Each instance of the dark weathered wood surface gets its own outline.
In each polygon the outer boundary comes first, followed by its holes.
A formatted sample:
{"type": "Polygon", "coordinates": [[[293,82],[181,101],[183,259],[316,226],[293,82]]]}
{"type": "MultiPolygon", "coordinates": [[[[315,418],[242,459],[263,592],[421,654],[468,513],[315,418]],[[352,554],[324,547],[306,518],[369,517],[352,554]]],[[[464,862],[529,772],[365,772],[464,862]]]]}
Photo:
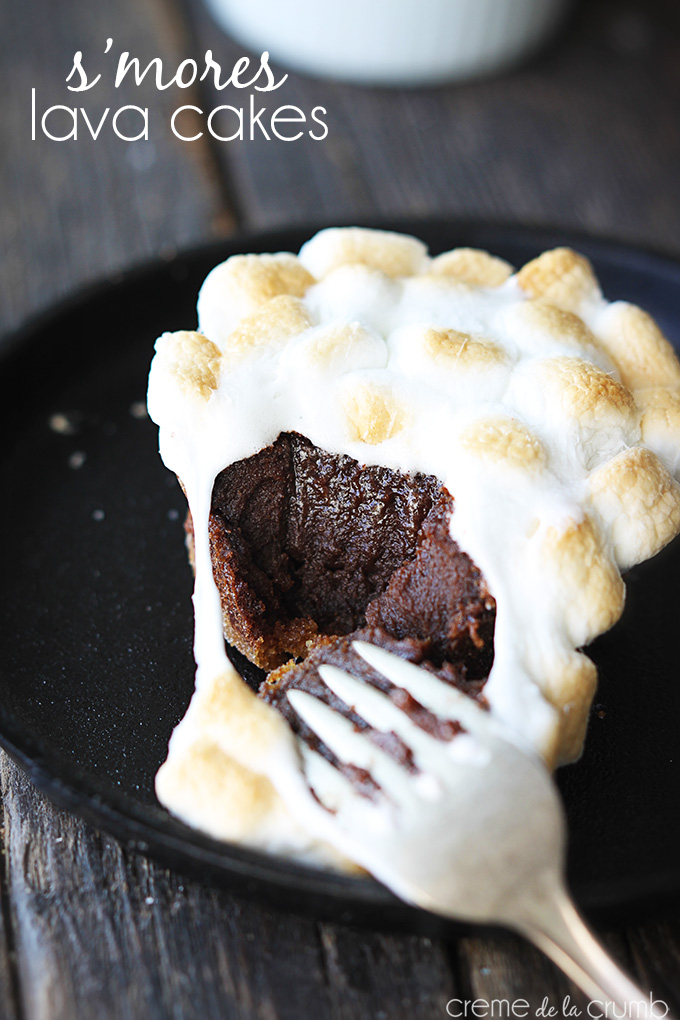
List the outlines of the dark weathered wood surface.
{"type": "MultiPolygon", "coordinates": [[[[323,142],[179,142],[166,130],[154,130],[151,143],[124,143],[108,133],[73,144],[30,139],[30,88],[35,87],[44,106],[64,100],[63,81],[76,48],[101,68],[106,37],[147,61],[157,55],[175,62],[211,47],[226,67],[242,50],[220,34],[198,0],[114,0],[102,5],[79,0],[25,0],[4,7],[0,47],[3,71],[0,249],[0,327],[9,329],[65,293],[121,267],[235,228],[411,215],[442,215],[559,224],[680,251],[680,13],[674,0],[626,3],[604,0],[584,4],[557,45],[528,66],[496,80],[419,92],[354,88],[290,75],[285,102],[328,108],[329,138],[323,142]]],[[[345,1020],[444,1017],[449,998],[527,998],[536,1008],[546,995],[557,1006],[567,994],[582,1006],[584,1001],[542,956],[508,934],[484,935],[447,942],[388,932],[357,931],[272,910],[183,879],[50,805],[3,754],[0,765],[4,814],[0,925],[0,1016],[10,1018],[278,1018],[329,1017],[345,1020]]],[[[617,959],[660,996],[680,1000],[680,917],[670,909],[666,916],[602,935],[617,959]]],[[[183,101],[210,109],[219,101],[209,89],[184,93],[126,86],[116,92],[104,79],[87,109],[148,104],[161,119],[183,101]]]]}

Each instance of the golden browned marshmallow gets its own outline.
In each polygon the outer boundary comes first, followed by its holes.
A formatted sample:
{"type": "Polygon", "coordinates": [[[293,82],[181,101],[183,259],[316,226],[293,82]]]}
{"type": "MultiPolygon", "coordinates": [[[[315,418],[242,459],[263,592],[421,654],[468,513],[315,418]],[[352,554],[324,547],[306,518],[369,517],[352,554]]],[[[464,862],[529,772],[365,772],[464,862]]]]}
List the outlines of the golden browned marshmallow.
{"type": "Polygon", "coordinates": [[[570,312],[578,312],[585,300],[598,297],[600,293],[598,282],[588,259],[568,248],[556,248],[542,254],[525,265],[517,274],[517,280],[521,288],[531,297],[546,301],[562,310],[570,312]]]}
{"type": "Polygon", "coordinates": [[[547,464],[547,455],[543,444],[521,423],[515,419],[504,415],[493,415],[470,422],[460,432],[458,438],[462,447],[470,453],[488,462],[499,463],[511,468],[532,471],[547,464]]]}
{"type": "Polygon", "coordinates": [[[316,277],[321,279],[342,265],[362,265],[379,270],[391,277],[411,276],[423,270],[427,264],[426,247],[415,238],[402,234],[363,228],[330,228],[320,232],[300,250],[300,258],[316,277]]]}
{"type": "Polygon", "coordinates": [[[471,285],[479,287],[497,287],[503,284],[513,272],[513,267],[503,259],[491,255],[485,251],[477,249],[460,247],[441,254],[433,259],[430,266],[430,272],[434,274],[451,275],[471,285]]]}
{"type": "Polygon", "coordinates": [[[200,333],[191,331],[179,331],[174,333],[164,335],[162,344],[159,348],[159,370],[162,365],[167,372],[171,373],[182,392],[188,395],[194,394],[205,401],[218,386],[221,360],[221,352],[212,342],[200,333]]]}
{"type": "Polygon", "coordinates": [[[455,329],[442,329],[427,327],[423,333],[423,351],[437,361],[444,361],[463,371],[470,368],[482,368],[501,363],[507,359],[504,351],[496,344],[489,340],[482,340],[455,329]]]}
{"type": "Polygon", "coordinates": [[[349,436],[351,440],[376,445],[392,437],[402,430],[407,419],[405,410],[389,387],[362,381],[355,384],[343,394],[343,407],[349,436]]]}
{"type": "Polygon", "coordinates": [[[273,815],[282,811],[282,803],[269,780],[245,768],[224,752],[218,745],[201,734],[196,742],[170,756],[158,772],[156,779],[156,788],[160,801],[173,803],[173,811],[192,824],[199,826],[218,839],[238,840],[258,832],[262,826],[269,828],[273,821],[273,815]]]}
{"type": "Polygon", "coordinates": [[[571,762],[577,759],[581,753],[586,731],[590,707],[597,685],[597,671],[593,662],[585,654],[574,652],[562,658],[552,658],[541,670],[541,690],[547,699],[559,712],[558,736],[552,751],[552,760],[547,763],[553,767],[571,762]]]}
{"type": "Polygon", "coordinates": [[[680,386],[680,365],[671,345],[651,316],[637,306],[623,302],[617,302],[610,305],[599,319],[597,328],[600,341],[616,364],[623,382],[632,389],[654,386],[680,386]]]}
{"type": "Polygon", "coordinates": [[[159,801],[173,805],[171,810],[189,824],[220,840],[266,846],[272,852],[307,856],[311,854],[315,862],[346,872],[361,874],[363,870],[329,845],[313,840],[302,830],[269,780],[242,766],[201,732],[196,732],[194,742],[173,750],[157,774],[155,784],[159,801]]]}
{"type": "Polygon", "coordinates": [[[366,329],[356,322],[347,324],[332,324],[324,329],[315,331],[313,338],[306,347],[305,354],[309,361],[313,364],[328,371],[340,372],[344,368],[353,367],[352,360],[357,348],[362,345],[368,340],[373,340],[366,329]]]}
{"type": "Polygon", "coordinates": [[[545,352],[551,344],[558,344],[562,347],[572,349],[575,355],[591,357],[598,351],[599,347],[596,338],[580,317],[572,312],[565,311],[543,300],[532,299],[512,306],[504,317],[503,323],[509,334],[527,353],[538,355],[545,352]]]}
{"type": "MultiPolygon", "coordinates": [[[[270,300],[280,295],[289,295],[301,298],[315,281],[296,256],[288,253],[245,255],[234,255],[213,270],[204,284],[204,289],[214,297],[217,293],[222,306],[229,312],[229,320],[234,326],[241,319],[254,313],[270,300]]],[[[217,335],[207,328],[217,343],[221,343],[225,337],[217,335]]],[[[199,312],[203,299],[199,297],[199,312]]]]}
{"type": "Polygon", "coordinates": [[[676,470],[680,462],[680,388],[670,389],[663,387],[652,387],[634,391],[636,402],[641,411],[641,432],[642,440],[646,445],[655,450],[664,458],[672,470],[676,470]]]}
{"type": "MultiPolygon", "coordinates": [[[[254,693],[234,670],[230,668],[214,676],[197,688],[183,723],[182,741],[172,740],[170,756],[156,776],[156,790],[161,801],[172,804],[172,809],[188,822],[218,837],[266,844],[274,851],[299,852],[300,844],[309,846],[309,838],[294,820],[271,780],[284,752],[284,760],[295,755],[294,737],[283,717],[254,693]]],[[[348,862],[331,848],[313,841],[315,857],[346,869],[348,862]]]]}
{"type": "Polygon", "coordinates": [[[265,758],[269,749],[275,749],[281,741],[290,742],[293,738],[287,725],[279,713],[255,694],[234,670],[230,669],[220,674],[211,681],[210,685],[198,689],[190,707],[193,726],[228,751],[229,755],[242,764],[251,764],[259,753],[262,773],[266,772],[265,758]]]}
{"type": "Polygon", "coordinates": [[[618,568],[606,551],[591,519],[586,516],[581,522],[569,521],[564,528],[547,527],[540,551],[547,575],[556,579],[562,593],[565,631],[571,643],[576,647],[580,647],[613,625],[620,616],[623,608],[625,588],[618,568]]]}
{"type": "Polygon", "coordinates": [[[570,357],[556,357],[537,360],[528,371],[542,389],[548,402],[556,402],[565,414],[584,427],[605,429],[609,426],[619,426],[627,429],[633,427],[638,418],[634,399],[629,390],[607,373],[591,363],[570,357]]]}
{"type": "Polygon", "coordinates": [[[279,341],[283,341],[302,332],[310,326],[311,322],[309,313],[302,301],[297,298],[286,295],[281,295],[268,301],[255,313],[241,320],[238,326],[229,336],[224,345],[224,356],[239,356],[257,347],[269,346],[279,341]]]}
{"type": "Polygon", "coordinates": [[[622,569],[626,569],[652,556],[662,548],[680,529],[680,488],[654,453],[644,447],[636,447],[625,451],[601,467],[590,476],[589,487],[594,507],[608,525],[615,555],[622,569]]]}

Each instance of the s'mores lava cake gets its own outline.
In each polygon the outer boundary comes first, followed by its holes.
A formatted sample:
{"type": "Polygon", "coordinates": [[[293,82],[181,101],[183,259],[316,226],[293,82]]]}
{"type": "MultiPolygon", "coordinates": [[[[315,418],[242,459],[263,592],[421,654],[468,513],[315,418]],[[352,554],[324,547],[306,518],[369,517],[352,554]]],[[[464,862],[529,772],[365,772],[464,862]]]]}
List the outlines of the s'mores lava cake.
{"type": "MultiPolygon", "coordinates": [[[[461,247],[433,257],[416,237],[357,227],[322,230],[294,254],[236,255],[211,270],[198,299],[199,330],[165,333],[158,341],[149,381],[148,410],[160,429],[160,455],[179,479],[188,498],[187,542],[195,573],[196,692],[156,779],[159,799],[177,816],[214,836],[316,860],[333,859],[291,808],[286,789],[295,781],[296,736],[313,741],[285,695],[292,686],[304,688],[338,705],[317,675],[319,663],[336,663],[390,692],[419,724],[449,740],[456,732],[372,671],[351,649],[355,637],[381,645],[423,666],[478,701],[554,766],[579,756],[597,672],[582,648],[619,619],[626,595],[621,573],[657,552],[680,531],[680,363],[655,322],[640,307],[604,299],[588,259],[565,247],[546,252],[518,270],[486,252],[461,247]],[[257,693],[242,680],[226,655],[225,639],[265,673],[257,693]]],[[[398,758],[404,748],[385,734],[381,743],[398,758]]],[[[347,768],[360,790],[371,778],[347,768]]]]}

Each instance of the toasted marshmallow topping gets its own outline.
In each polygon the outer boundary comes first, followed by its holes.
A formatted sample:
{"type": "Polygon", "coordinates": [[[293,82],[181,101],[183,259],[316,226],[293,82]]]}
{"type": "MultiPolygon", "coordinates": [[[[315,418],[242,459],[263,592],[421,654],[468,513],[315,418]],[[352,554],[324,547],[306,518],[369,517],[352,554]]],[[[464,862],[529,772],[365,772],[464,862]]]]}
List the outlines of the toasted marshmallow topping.
{"type": "Polygon", "coordinates": [[[268,446],[284,431],[296,431],[330,453],[349,455],[364,464],[435,475],[455,498],[451,535],[479,567],[497,604],[494,664],[484,691],[494,714],[554,765],[579,754],[596,679],[594,666],[578,649],[613,624],[621,615],[625,593],[620,571],[654,554],[680,530],[680,487],[672,476],[680,467],[680,366],[669,344],[649,315],[629,304],[604,300],[588,260],[566,248],[547,252],[517,271],[487,253],[460,248],[431,259],[421,241],[403,235],[353,228],[321,231],[298,254],[234,256],[210,272],[199,294],[199,332],[165,334],[158,340],[149,382],[148,411],[160,427],[160,454],[186,490],[195,530],[197,691],[189,711],[171,739],[169,758],[157,777],[158,797],[185,820],[216,835],[291,853],[325,855],[277,797],[291,779],[292,734],[279,714],[252,694],[225,658],[220,604],[209,557],[208,520],[214,479],[223,468],[268,446]]]}

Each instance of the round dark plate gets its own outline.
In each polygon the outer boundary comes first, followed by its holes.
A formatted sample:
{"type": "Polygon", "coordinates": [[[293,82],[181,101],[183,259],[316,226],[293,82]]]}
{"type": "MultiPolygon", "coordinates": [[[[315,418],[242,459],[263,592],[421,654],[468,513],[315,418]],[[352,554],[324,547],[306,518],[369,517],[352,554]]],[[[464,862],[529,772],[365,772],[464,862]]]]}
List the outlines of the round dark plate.
{"type": "MultiPolygon", "coordinates": [[[[141,413],[155,337],[164,330],[194,326],[197,288],[214,263],[237,251],[296,250],[312,231],[295,230],[222,242],[129,273],[91,289],[42,317],[4,343],[0,364],[0,473],[4,482],[3,562],[0,577],[0,742],[47,795],[127,843],[185,871],[321,915],[386,924],[422,924],[424,914],[403,906],[373,880],[334,875],[208,839],[171,818],[154,799],[153,778],[166,753],[168,737],[187,707],[193,688],[191,578],[183,543],[184,500],[178,486],[158,458],[155,426],[141,413]]],[[[571,832],[569,878],[582,908],[610,917],[680,900],[680,746],[680,656],[678,637],[680,546],[677,542],[629,576],[627,609],[620,624],[591,648],[600,670],[600,684],[583,760],[559,772],[571,832]]],[[[569,243],[591,257],[608,298],[627,298],[649,309],[676,345],[680,342],[680,264],[667,258],[616,245],[541,230],[468,224],[395,224],[423,236],[434,252],[458,245],[485,247],[519,265],[547,247],[569,243]]]]}

